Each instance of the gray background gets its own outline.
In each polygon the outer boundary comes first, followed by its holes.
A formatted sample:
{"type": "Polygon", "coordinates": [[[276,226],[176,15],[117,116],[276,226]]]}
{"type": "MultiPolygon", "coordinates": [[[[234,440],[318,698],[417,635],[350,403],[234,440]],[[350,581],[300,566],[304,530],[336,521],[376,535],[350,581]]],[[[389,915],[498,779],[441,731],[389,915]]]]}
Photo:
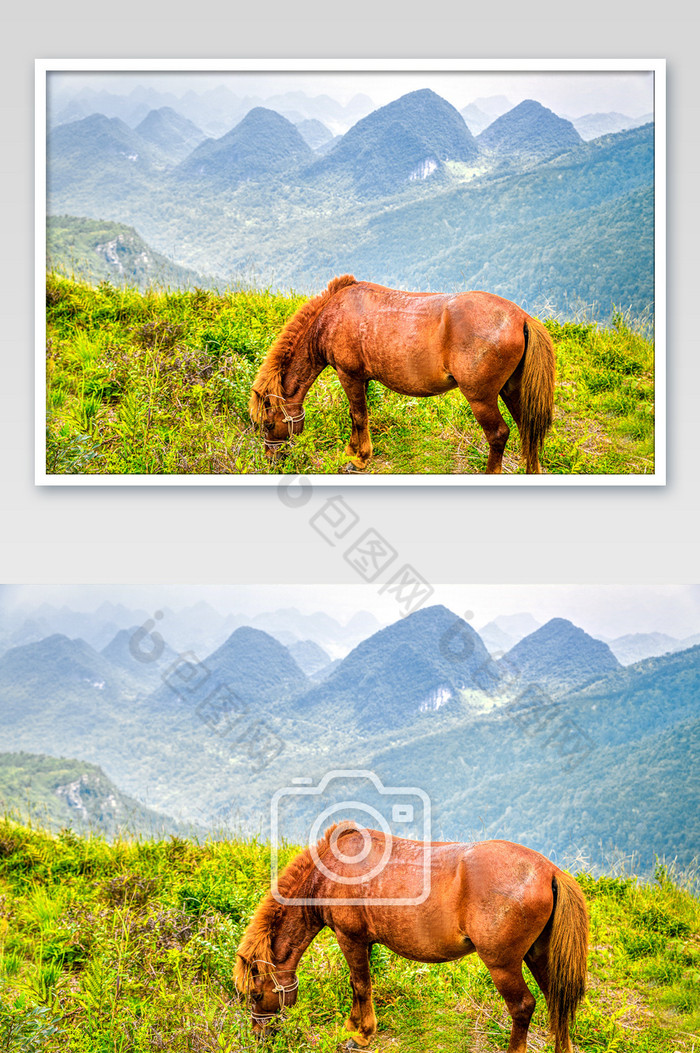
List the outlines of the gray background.
{"type": "Polygon", "coordinates": [[[0,260],[3,316],[0,331],[0,431],[3,453],[0,486],[0,582],[356,582],[357,574],[342,558],[342,546],[326,544],[308,523],[335,489],[316,489],[304,507],[285,508],[274,488],[89,487],[36,488],[33,483],[33,78],[35,57],[389,57],[659,57],[668,59],[668,487],[495,488],[353,488],[345,493],[362,529],[375,528],[424,578],[436,582],[700,581],[698,534],[700,507],[698,431],[700,368],[699,186],[697,16],[688,2],[620,4],[597,0],[575,8],[557,2],[500,0],[496,3],[432,2],[279,3],[242,5],[230,2],[99,4],[43,1],[4,14],[0,100],[3,132],[0,260]]]}

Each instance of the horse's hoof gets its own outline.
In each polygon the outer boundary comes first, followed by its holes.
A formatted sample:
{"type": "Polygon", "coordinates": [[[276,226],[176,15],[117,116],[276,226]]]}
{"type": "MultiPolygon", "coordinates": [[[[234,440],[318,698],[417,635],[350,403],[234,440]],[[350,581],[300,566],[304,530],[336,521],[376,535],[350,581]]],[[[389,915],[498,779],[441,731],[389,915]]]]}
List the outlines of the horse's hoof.
{"type": "Polygon", "coordinates": [[[358,467],[351,462],[346,462],[346,463],[341,470],[343,474],[359,474],[363,473],[364,469],[358,467]]]}

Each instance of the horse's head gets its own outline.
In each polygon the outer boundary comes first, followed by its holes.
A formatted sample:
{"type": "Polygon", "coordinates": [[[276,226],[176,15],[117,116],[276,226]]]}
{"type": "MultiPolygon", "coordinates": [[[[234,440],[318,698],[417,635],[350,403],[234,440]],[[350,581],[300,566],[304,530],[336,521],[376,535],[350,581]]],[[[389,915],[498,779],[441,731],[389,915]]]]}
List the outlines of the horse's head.
{"type": "Polygon", "coordinates": [[[303,432],[305,412],[300,401],[294,402],[288,401],[283,395],[270,392],[260,393],[253,388],[249,404],[249,412],[254,425],[262,430],[266,457],[271,460],[279,455],[288,441],[295,435],[303,432]]]}
{"type": "Polygon", "coordinates": [[[234,975],[235,983],[241,997],[248,1000],[250,1006],[254,1033],[261,1034],[272,1026],[283,1009],[294,1005],[297,999],[298,983],[294,969],[280,969],[270,962],[260,959],[249,961],[239,953],[234,975]]]}

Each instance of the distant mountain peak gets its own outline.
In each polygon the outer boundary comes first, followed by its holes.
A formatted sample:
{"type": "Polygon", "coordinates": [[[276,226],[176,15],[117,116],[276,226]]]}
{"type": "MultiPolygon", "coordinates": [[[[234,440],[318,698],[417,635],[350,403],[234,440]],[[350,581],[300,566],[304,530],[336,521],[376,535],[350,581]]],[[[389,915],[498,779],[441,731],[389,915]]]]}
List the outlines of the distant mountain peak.
{"type": "Polygon", "coordinates": [[[516,644],[499,662],[499,669],[525,686],[538,685],[548,692],[555,694],[577,687],[620,669],[620,665],[608,645],[590,635],[567,619],[558,617],[552,619],[516,644]]]}
{"type": "MultiPolygon", "coordinates": [[[[637,119],[615,111],[590,113],[571,119],[576,129],[586,142],[600,137],[604,135],[613,134],[638,126],[646,122],[644,118],[637,119]]],[[[653,115],[647,115],[647,119],[653,120],[653,115]]]]}
{"type": "Polygon", "coordinates": [[[54,147],[58,147],[63,156],[71,152],[76,155],[83,154],[86,146],[92,146],[95,157],[106,152],[123,155],[129,159],[152,160],[152,154],[148,152],[150,144],[119,117],[109,117],[99,113],[94,113],[82,119],[56,128],[49,137],[49,160],[54,147]]]}
{"type": "Polygon", "coordinates": [[[370,197],[394,192],[406,186],[413,180],[428,178],[441,169],[446,161],[473,161],[479,153],[475,141],[459,112],[453,106],[429,88],[413,91],[374,111],[356,123],[327,155],[315,165],[315,171],[320,175],[327,173],[349,176],[362,195],[370,197]]]}
{"type": "Polygon", "coordinates": [[[472,100],[474,105],[493,118],[496,118],[512,108],[512,102],[503,94],[493,96],[481,97],[472,100]]]}
{"type": "Polygon", "coordinates": [[[92,130],[97,129],[125,131],[128,133],[133,130],[119,117],[111,117],[97,112],[88,115],[79,122],[82,130],[92,130]]]}
{"type": "Polygon", "coordinates": [[[548,114],[556,115],[553,111],[536,100],[530,99],[526,99],[507,112],[511,114],[513,118],[516,116],[538,116],[548,114]]]}
{"type": "Polygon", "coordinates": [[[56,655],[61,654],[87,656],[97,655],[96,651],[82,639],[71,638],[62,633],[54,633],[37,642],[23,646],[34,649],[37,654],[49,655],[56,655]]]}
{"type": "Polygon", "coordinates": [[[204,660],[203,665],[209,673],[210,688],[216,684],[226,685],[246,699],[253,701],[275,698],[280,692],[302,689],[307,683],[306,677],[286,647],[267,632],[248,626],[241,626],[234,631],[223,644],[204,660]]]}
{"type": "Polygon", "coordinates": [[[164,106],[157,109],[152,109],[135,129],[140,136],[164,151],[173,162],[180,162],[207,137],[191,120],[183,116],[170,106],[164,106]]]}
{"type": "Polygon", "coordinates": [[[219,139],[206,139],[177,167],[178,174],[183,178],[203,178],[232,185],[249,180],[284,174],[314,158],[313,152],[293,123],[276,111],[257,105],[248,112],[238,124],[219,139]]]}
{"type": "Polygon", "coordinates": [[[307,143],[312,149],[316,150],[328,143],[332,140],[333,134],[323,122],[315,118],[308,118],[297,122],[296,126],[307,143]]]}
{"type": "Polygon", "coordinates": [[[656,657],[683,649],[683,643],[676,638],[660,632],[626,634],[609,641],[609,647],[624,667],[651,657],[656,657]]]}
{"type": "Polygon", "coordinates": [[[382,626],[374,614],[365,610],[361,610],[354,613],[346,625],[346,629],[353,629],[365,631],[369,634],[379,630],[382,626]]]}
{"type": "Polygon", "coordinates": [[[248,111],[248,112],[236,127],[239,131],[247,127],[253,126],[276,127],[281,129],[292,124],[288,119],[275,110],[262,106],[257,106],[248,111]]]}
{"type": "Polygon", "coordinates": [[[333,669],[328,678],[299,698],[297,704],[301,712],[315,712],[320,719],[337,719],[342,714],[353,713],[362,726],[377,728],[400,728],[410,724],[423,714],[443,709],[449,702],[458,700],[461,692],[490,690],[498,678],[496,667],[478,635],[468,624],[443,605],[433,605],[421,609],[380,630],[361,643],[333,669]]]}
{"type": "Polygon", "coordinates": [[[536,100],[527,99],[494,120],[476,139],[479,146],[493,154],[503,157],[525,156],[539,159],[559,153],[581,144],[583,140],[571,122],[562,118],[536,100]]]}
{"type": "Polygon", "coordinates": [[[12,648],[0,657],[0,692],[4,705],[4,717],[11,725],[13,708],[12,698],[19,687],[19,696],[15,697],[14,706],[23,709],[25,721],[42,720],[47,707],[58,706],[64,724],[60,732],[64,735],[72,723],[87,719],[92,711],[124,688],[127,681],[124,671],[114,665],[82,639],[72,639],[59,632],[39,641],[21,645],[12,648]]]}
{"type": "Polygon", "coordinates": [[[295,661],[307,676],[312,676],[328,666],[331,660],[328,654],[314,640],[300,640],[291,644],[288,649],[295,661]]]}
{"type": "Polygon", "coordinates": [[[289,659],[290,655],[286,647],[266,631],[245,625],[236,628],[224,642],[207,658],[207,662],[215,664],[232,655],[243,655],[252,656],[254,660],[260,659],[264,655],[274,655],[289,659]]]}
{"type": "Polygon", "coordinates": [[[492,654],[503,653],[509,650],[522,639],[540,627],[540,623],[529,613],[524,612],[515,614],[498,616],[478,630],[480,636],[492,654]]]}
{"type": "Polygon", "coordinates": [[[269,645],[270,642],[277,643],[272,636],[264,631],[247,625],[243,625],[235,629],[219,650],[227,647],[233,644],[237,644],[241,643],[247,646],[262,645],[269,645]]]}

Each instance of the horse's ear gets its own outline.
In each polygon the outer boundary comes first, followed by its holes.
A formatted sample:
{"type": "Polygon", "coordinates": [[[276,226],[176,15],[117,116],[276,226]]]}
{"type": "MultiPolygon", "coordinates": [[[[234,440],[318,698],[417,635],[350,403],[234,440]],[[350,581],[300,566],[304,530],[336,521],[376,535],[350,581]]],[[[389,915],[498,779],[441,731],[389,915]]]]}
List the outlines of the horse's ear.
{"type": "Polygon", "coordinates": [[[236,964],[234,970],[234,982],[237,989],[241,994],[247,994],[250,990],[252,983],[253,976],[251,963],[239,952],[236,957],[236,964]]]}
{"type": "Polygon", "coordinates": [[[248,409],[251,420],[256,423],[259,423],[264,409],[264,398],[254,387],[251,392],[248,409]]]}

